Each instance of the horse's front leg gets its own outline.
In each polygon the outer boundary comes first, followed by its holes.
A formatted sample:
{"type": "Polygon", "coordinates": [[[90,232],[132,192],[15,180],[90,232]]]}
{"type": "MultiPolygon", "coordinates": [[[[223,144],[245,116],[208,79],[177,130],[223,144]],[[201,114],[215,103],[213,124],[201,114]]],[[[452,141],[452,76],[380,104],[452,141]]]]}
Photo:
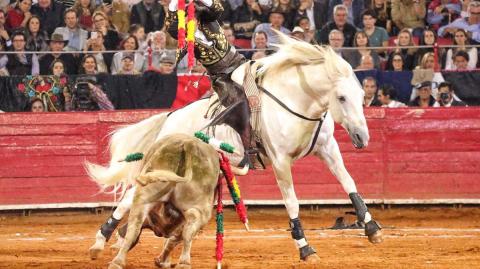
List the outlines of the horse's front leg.
{"type": "Polygon", "coordinates": [[[135,187],[128,189],[123,198],[118,205],[114,212],[100,228],[97,232],[95,238],[95,243],[90,247],[89,251],[91,259],[97,259],[101,253],[104,249],[104,244],[108,241],[115,230],[119,224],[124,215],[129,211],[131,206],[133,202],[133,198],[135,191],[135,187]]]}
{"type": "Polygon", "coordinates": [[[370,242],[375,243],[379,243],[383,241],[381,226],[374,220],[369,212],[367,207],[361,196],[357,192],[356,186],[354,181],[346,169],[337,143],[333,136],[328,139],[327,143],[323,144],[314,152],[316,156],[324,160],[330,170],[341,184],[345,191],[349,196],[355,209],[356,214],[358,221],[365,224],[365,235],[368,236],[370,242]]]}
{"type": "Polygon", "coordinates": [[[273,169],[275,173],[276,179],[282,195],[290,220],[289,224],[290,224],[292,238],[294,239],[300,253],[300,258],[305,261],[316,262],[320,258],[316,255],[316,251],[312,247],[308,245],[299,217],[299,203],[294,190],[293,181],[291,171],[291,160],[287,159],[288,160],[277,160],[273,161],[273,169]]]}

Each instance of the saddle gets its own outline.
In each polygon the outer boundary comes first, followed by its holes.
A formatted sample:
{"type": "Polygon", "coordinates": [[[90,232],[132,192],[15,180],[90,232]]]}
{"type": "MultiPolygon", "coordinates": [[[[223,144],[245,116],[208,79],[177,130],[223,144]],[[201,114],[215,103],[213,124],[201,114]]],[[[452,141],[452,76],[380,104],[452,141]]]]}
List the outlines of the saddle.
{"type": "MultiPolygon", "coordinates": [[[[264,149],[260,134],[261,98],[260,91],[258,88],[255,76],[252,72],[252,67],[254,62],[250,61],[246,66],[245,74],[242,87],[244,90],[249,103],[250,111],[250,124],[252,128],[251,137],[251,143],[252,147],[258,149],[258,150],[252,153],[248,153],[250,160],[244,159],[238,166],[244,166],[248,162],[254,166],[250,169],[266,169],[264,162],[260,156],[260,153],[266,155],[265,149],[264,149]]],[[[204,117],[210,119],[214,118],[226,108],[222,106],[217,93],[210,96],[208,109],[204,117]]],[[[207,128],[207,133],[214,134],[215,130],[215,126],[207,128]]]]}

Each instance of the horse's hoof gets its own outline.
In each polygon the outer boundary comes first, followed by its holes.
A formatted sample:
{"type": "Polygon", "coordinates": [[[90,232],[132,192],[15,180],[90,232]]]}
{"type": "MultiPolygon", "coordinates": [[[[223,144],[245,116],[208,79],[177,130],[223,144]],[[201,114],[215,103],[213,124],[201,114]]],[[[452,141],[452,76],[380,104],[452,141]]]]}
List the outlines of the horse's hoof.
{"type": "Polygon", "coordinates": [[[175,269],[191,269],[191,265],[189,264],[179,264],[175,266],[175,269]]]}
{"type": "Polygon", "coordinates": [[[311,264],[315,264],[319,262],[320,262],[320,257],[316,254],[311,254],[313,255],[308,255],[310,256],[305,257],[304,261],[306,262],[304,263],[311,264]]]}
{"type": "Polygon", "coordinates": [[[316,254],[316,252],[314,248],[308,245],[306,245],[299,249],[300,255],[300,259],[304,261],[306,261],[308,257],[316,254]]]}
{"type": "Polygon", "coordinates": [[[368,236],[368,240],[372,243],[374,244],[378,244],[383,242],[383,234],[381,230],[379,230],[374,233],[368,236]]]}
{"type": "Polygon", "coordinates": [[[374,220],[372,220],[365,224],[365,235],[367,235],[370,242],[375,244],[383,242],[383,235],[381,231],[382,228],[380,224],[374,220]]]}
{"type": "Polygon", "coordinates": [[[95,246],[92,246],[89,250],[90,259],[94,260],[100,257],[103,250],[104,249],[99,248],[95,246]]]}
{"type": "Polygon", "coordinates": [[[111,262],[108,267],[108,269],[122,269],[125,267],[123,266],[122,266],[113,262],[111,262]]]}
{"type": "Polygon", "coordinates": [[[167,268],[171,268],[171,263],[167,261],[166,262],[162,262],[159,258],[155,258],[154,261],[155,265],[159,268],[165,269],[167,268]]]}

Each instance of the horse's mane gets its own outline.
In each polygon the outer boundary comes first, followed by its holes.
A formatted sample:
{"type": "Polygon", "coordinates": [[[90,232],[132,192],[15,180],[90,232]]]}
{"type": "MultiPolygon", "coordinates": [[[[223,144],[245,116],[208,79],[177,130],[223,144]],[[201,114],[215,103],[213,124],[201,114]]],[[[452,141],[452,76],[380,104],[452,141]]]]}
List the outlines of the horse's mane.
{"type": "Polygon", "coordinates": [[[281,72],[297,65],[326,64],[327,69],[331,75],[337,75],[347,77],[351,75],[351,69],[348,68],[345,61],[339,61],[339,57],[330,46],[326,46],[312,45],[306,42],[294,39],[278,31],[274,30],[278,35],[280,39],[280,44],[274,45],[280,49],[277,52],[264,58],[258,60],[258,64],[262,67],[258,70],[260,75],[266,75],[267,73],[274,74],[281,72]]]}

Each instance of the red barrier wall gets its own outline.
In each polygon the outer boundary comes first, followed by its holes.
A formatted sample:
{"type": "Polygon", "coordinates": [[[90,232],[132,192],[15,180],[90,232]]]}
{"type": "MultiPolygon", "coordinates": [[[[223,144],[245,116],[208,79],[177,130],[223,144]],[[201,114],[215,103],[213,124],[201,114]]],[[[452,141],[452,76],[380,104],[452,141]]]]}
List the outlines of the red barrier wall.
{"type": "MultiPolygon", "coordinates": [[[[410,109],[366,109],[371,138],[369,148],[362,150],[355,150],[343,129],[338,127],[335,135],[340,145],[347,168],[356,182],[360,193],[370,202],[383,203],[480,203],[480,108],[463,108],[416,110],[410,109]]],[[[86,176],[83,164],[85,160],[104,163],[109,159],[106,150],[108,133],[116,126],[136,122],[159,111],[129,111],[78,113],[0,113],[0,209],[12,209],[54,207],[92,207],[112,204],[113,195],[98,194],[98,188],[86,176]]],[[[297,194],[303,203],[349,203],[348,198],[341,186],[322,163],[313,156],[296,163],[293,169],[297,194]]],[[[280,202],[281,197],[272,172],[268,170],[255,172],[239,179],[243,195],[247,202],[265,204],[280,202]]]]}

